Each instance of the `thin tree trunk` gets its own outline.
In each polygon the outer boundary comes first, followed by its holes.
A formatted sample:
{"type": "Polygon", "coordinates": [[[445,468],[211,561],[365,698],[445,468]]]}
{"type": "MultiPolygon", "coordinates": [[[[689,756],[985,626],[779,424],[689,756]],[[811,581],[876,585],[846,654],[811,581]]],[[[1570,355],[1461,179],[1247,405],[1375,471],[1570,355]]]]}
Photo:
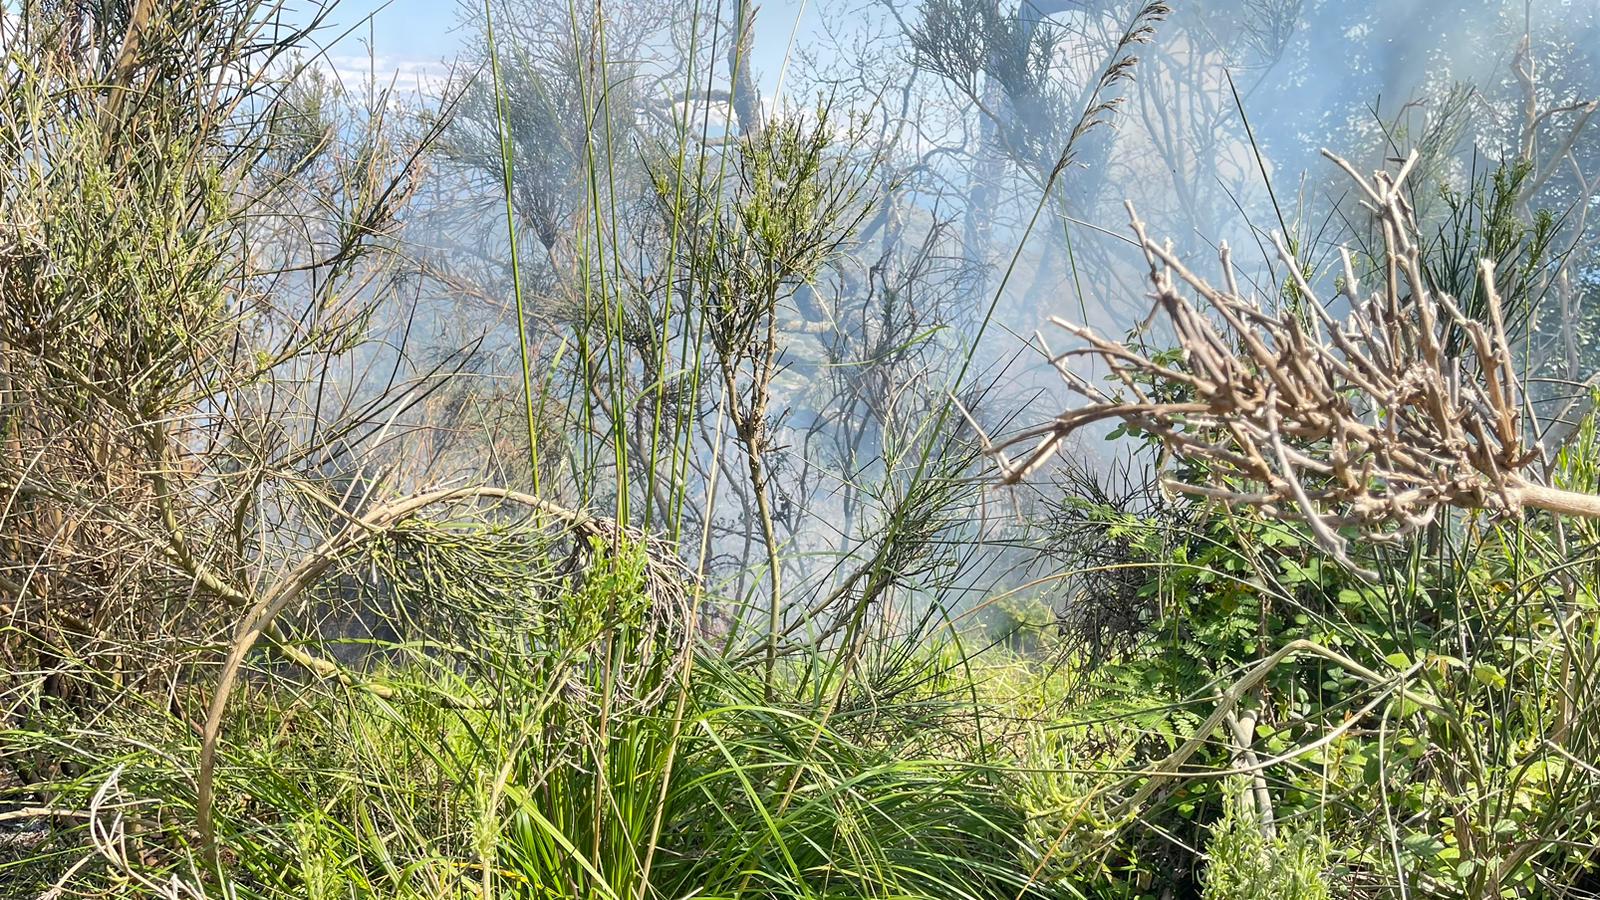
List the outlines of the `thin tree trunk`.
{"type": "Polygon", "coordinates": [[[736,35],[729,48],[728,55],[729,75],[731,83],[730,103],[741,134],[748,138],[760,135],[764,124],[761,112],[761,97],[752,75],[751,57],[756,9],[752,0],[740,0],[735,16],[736,35]]]}

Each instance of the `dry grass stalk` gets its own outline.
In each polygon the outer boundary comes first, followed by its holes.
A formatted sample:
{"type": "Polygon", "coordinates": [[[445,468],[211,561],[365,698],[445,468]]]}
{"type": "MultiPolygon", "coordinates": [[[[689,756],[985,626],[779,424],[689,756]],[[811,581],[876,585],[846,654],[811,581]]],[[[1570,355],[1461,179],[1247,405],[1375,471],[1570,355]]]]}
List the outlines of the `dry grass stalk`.
{"type": "Polygon", "coordinates": [[[1423,272],[1418,223],[1401,187],[1417,160],[1415,153],[1397,173],[1362,178],[1347,161],[1324,152],[1356,182],[1384,237],[1380,287],[1363,297],[1348,251],[1343,251],[1343,294],[1351,312],[1339,322],[1307,281],[1303,265],[1278,237],[1274,240],[1296,301],[1270,311],[1258,297],[1240,291],[1225,244],[1220,252],[1224,284],[1218,288],[1185,266],[1168,245],[1153,240],[1130,205],[1131,228],[1150,265],[1154,310],[1174,329],[1181,354],[1172,365],[1064,319],[1051,320],[1087,345],[1049,356],[1069,386],[1089,401],[1043,424],[985,446],[1008,484],[1018,482],[1049,460],[1075,431],[1110,419],[1157,438],[1168,453],[1194,464],[1189,481],[1167,480],[1177,492],[1258,508],[1274,518],[1304,520],[1327,551],[1349,564],[1342,527],[1376,539],[1393,539],[1422,527],[1446,506],[1518,515],[1525,507],[1600,518],[1600,497],[1547,487],[1531,469],[1544,455],[1527,436],[1523,394],[1501,311],[1492,262],[1479,263],[1491,321],[1477,322],[1463,314],[1454,298],[1430,289],[1423,272]],[[1085,354],[1105,365],[1118,387],[1109,393],[1069,369],[1067,359],[1085,354]],[[1465,337],[1461,355],[1446,352],[1452,331],[1465,337]],[[1015,461],[1006,452],[1021,445],[1028,449],[1015,461]]]}

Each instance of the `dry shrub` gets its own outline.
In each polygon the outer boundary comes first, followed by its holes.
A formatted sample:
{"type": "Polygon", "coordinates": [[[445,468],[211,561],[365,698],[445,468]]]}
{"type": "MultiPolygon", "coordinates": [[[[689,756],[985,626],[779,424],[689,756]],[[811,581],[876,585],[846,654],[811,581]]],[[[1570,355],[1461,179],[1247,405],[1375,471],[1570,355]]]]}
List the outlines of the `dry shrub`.
{"type": "Polygon", "coordinates": [[[1221,249],[1222,287],[1191,271],[1167,245],[1151,238],[1130,205],[1131,227],[1151,269],[1153,317],[1162,316],[1176,334],[1179,352],[1172,362],[1059,318],[1052,320],[1086,345],[1050,357],[1068,385],[1089,403],[986,447],[1009,483],[1024,478],[1053,456],[1075,431],[1110,419],[1157,439],[1166,452],[1188,463],[1189,478],[1166,481],[1176,491],[1260,509],[1270,516],[1304,521],[1327,552],[1348,563],[1346,538],[1337,530],[1350,527],[1371,538],[1391,540],[1416,532],[1447,505],[1513,515],[1527,507],[1600,518],[1600,498],[1545,486],[1534,469],[1545,458],[1528,435],[1531,415],[1507,334],[1492,263],[1483,260],[1479,271],[1489,322],[1475,321],[1425,277],[1418,223],[1401,187],[1418,157],[1414,156],[1394,176],[1380,171],[1369,179],[1329,154],[1355,181],[1383,234],[1383,251],[1372,263],[1381,284],[1365,295],[1346,250],[1341,291],[1350,313],[1338,321],[1307,279],[1305,264],[1278,239],[1277,249],[1288,278],[1288,302],[1273,310],[1239,287],[1226,246],[1221,249]],[[1107,392],[1065,364],[1079,354],[1090,356],[1107,369],[1116,387],[1107,392]],[[1012,461],[1006,450],[1028,444],[1022,459],[1012,461]]]}

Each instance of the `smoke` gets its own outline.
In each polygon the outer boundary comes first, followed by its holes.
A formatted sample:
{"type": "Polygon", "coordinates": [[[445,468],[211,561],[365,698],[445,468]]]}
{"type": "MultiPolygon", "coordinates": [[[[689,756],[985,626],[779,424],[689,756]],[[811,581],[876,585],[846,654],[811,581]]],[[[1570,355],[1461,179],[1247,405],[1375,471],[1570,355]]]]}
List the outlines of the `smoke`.
{"type": "MultiPolygon", "coordinates": [[[[1600,13],[1587,4],[1426,0],[1231,0],[1182,4],[1163,18],[1142,1],[818,0],[808,3],[726,4],[721,19],[655,0],[607,0],[605,17],[563,30],[570,8],[547,0],[501,0],[500,16],[514,161],[512,212],[529,237],[520,248],[536,363],[573,377],[574,276],[593,277],[597,259],[632,266],[623,307],[642,317],[635,350],[647,346],[651,327],[677,341],[684,335],[654,313],[671,268],[654,191],[678,152],[703,174],[729,171],[744,122],[731,91],[757,90],[749,108],[765,123],[827,105],[859,138],[850,151],[874,167],[873,202],[847,252],[784,297],[781,374],[774,380],[775,499],[793,583],[829,585],[888,512],[931,422],[946,430],[944,449],[976,437],[943,404],[953,394],[966,400],[978,425],[996,434],[1047,419],[1065,399],[1045,351],[1068,343],[1044,323],[1058,315],[1114,337],[1129,333],[1148,314],[1147,264],[1128,238],[1126,203],[1181,256],[1203,266],[1228,244],[1240,283],[1271,302],[1285,291],[1273,235],[1300,250],[1315,285],[1332,285],[1339,244],[1360,248],[1364,215],[1319,151],[1326,147],[1372,170],[1415,151],[1424,157],[1412,186],[1418,208],[1430,216],[1443,189],[1467,190],[1474,175],[1521,162],[1535,170],[1524,211],[1550,209],[1561,223],[1561,244],[1595,262],[1582,233],[1600,164],[1582,104],[1600,97],[1600,13]],[[736,21],[755,29],[745,56],[733,45],[736,21]],[[1149,44],[1119,43],[1145,24],[1155,27],[1149,44]],[[729,66],[750,68],[749,87],[729,78],[729,66]]],[[[443,81],[421,67],[406,78],[452,103],[457,117],[409,235],[419,249],[418,307],[436,342],[473,346],[474,387],[456,409],[510,409],[519,372],[496,108],[482,81],[487,57],[479,13],[463,12],[457,77],[443,81]]],[[[752,565],[747,488],[726,482],[686,523],[712,534],[708,556],[741,573],[752,565]]],[[[1011,544],[1017,510],[1052,498],[984,494],[971,502],[964,537],[1011,544]]],[[[678,397],[699,419],[688,469],[701,469],[697,495],[733,449],[715,429],[717,393],[678,397]]],[[[1114,451],[1093,436],[1070,449],[1078,464],[1098,468],[1114,451]]],[[[491,427],[501,457],[515,458],[513,427],[491,427]]],[[[648,393],[649,366],[617,394],[648,393]]],[[[1067,364],[1090,381],[1105,375],[1075,358],[1067,364]]],[[[1015,567],[970,566],[1003,581],[1015,567]]],[[[689,359],[666,367],[685,385],[689,359]]],[[[1148,332],[1139,338],[1157,349],[1171,336],[1148,332]]]]}

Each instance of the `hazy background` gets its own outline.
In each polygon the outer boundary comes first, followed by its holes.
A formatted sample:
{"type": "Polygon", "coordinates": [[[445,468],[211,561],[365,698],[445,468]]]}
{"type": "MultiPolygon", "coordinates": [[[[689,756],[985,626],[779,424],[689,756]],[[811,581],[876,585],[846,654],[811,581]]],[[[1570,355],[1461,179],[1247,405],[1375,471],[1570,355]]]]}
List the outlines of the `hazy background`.
{"type": "MultiPolygon", "coordinates": [[[[1332,305],[1339,245],[1358,251],[1372,238],[1346,177],[1320,155],[1325,147],[1368,171],[1420,154],[1411,194],[1428,231],[1462,226],[1461,195],[1525,167],[1515,201],[1528,216],[1547,211],[1559,252],[1578,255],[1522,337],[1534,370],[1559,381],[1592,370],[1597,340],[1593,249],[1579,242],[1600,180],[1600,151],[1587,129],[1600,89],[1600,16],[1593,3],[1424,0],[1238,0],[1175,4],[1167,16],[1149,4],[1093,0],[833,0],[691,4],[628,0],[578,7],[549,0],[493,0],[516,170],[513,199],[533,320],[526,328],[539,366],[553,365],[569,327],[563,294],[593,249],[595,198],[612,222],[609,249],[659,273],[662,246],[650,223],[650,174],[680,140],[673,123],[695,122],[690,150],[714,166],[735,137],[778,117],[832,107],[844,151],[871,163],[873,202],[845,256],[787,299],[775,406],[778,508],[834,512],[788,518],[789,564],[810,578],[809,555],[844,545],[881,504],[861,489],[893,475],[895,454],[950,391],[970,399],[976,420],[995,433],[1044,420],[1071,401],[1034,333],[1059,352],[1071,342],[1047,320],[1058,315],[1120,337],[1147,315],[1147,266],[1128,241],[1127,202],[1197,270],[1220,280],[1217,252],[1228,244],[1239,279],[1270,300],[1283,290],[1273,235],[1283,235],[1332,305]],[[607,78],[608,131],[594,103],[580,99],[573,57],[607,78]],[[734,56],[753,78],[727,99],[734,56]],[[749,26],[746,55],[731,45],[736,20],[749,26]],[[585,184],[589,164],[606,169],[602,188],[585,184]],[[701,96],[681,101],[687,75],[701,96]],[[1146,41],[1122,43],[1148,24],[1146,41]]],[[[388,324],[396,358],[416,372],[449,357],[477,379],[451,410],[507,420],[490,431],[513,440],[518,340],[511,307],[504,199],[481,4],[417,1],[340,3],[323,27],[324,63],[350,91],[394,85],[390,103],[426,118],[445,99],[454,117],[404,232],[419,269],[394,285],[412,315],[388,324]]],[[[703,514],[723,523],[715,545],[736,561],[749,554],[749,498],[724,498],[703,514]]],[[[1069,455],[1094,470],[1106,464],[1109,446],[1090,436],[1069,455]]],[[[433,475],[484,468],[483,453],[434,460],[433,475]]],[[[706,432],[697,459],[709,465],[717,439],[706,432]]]]}

